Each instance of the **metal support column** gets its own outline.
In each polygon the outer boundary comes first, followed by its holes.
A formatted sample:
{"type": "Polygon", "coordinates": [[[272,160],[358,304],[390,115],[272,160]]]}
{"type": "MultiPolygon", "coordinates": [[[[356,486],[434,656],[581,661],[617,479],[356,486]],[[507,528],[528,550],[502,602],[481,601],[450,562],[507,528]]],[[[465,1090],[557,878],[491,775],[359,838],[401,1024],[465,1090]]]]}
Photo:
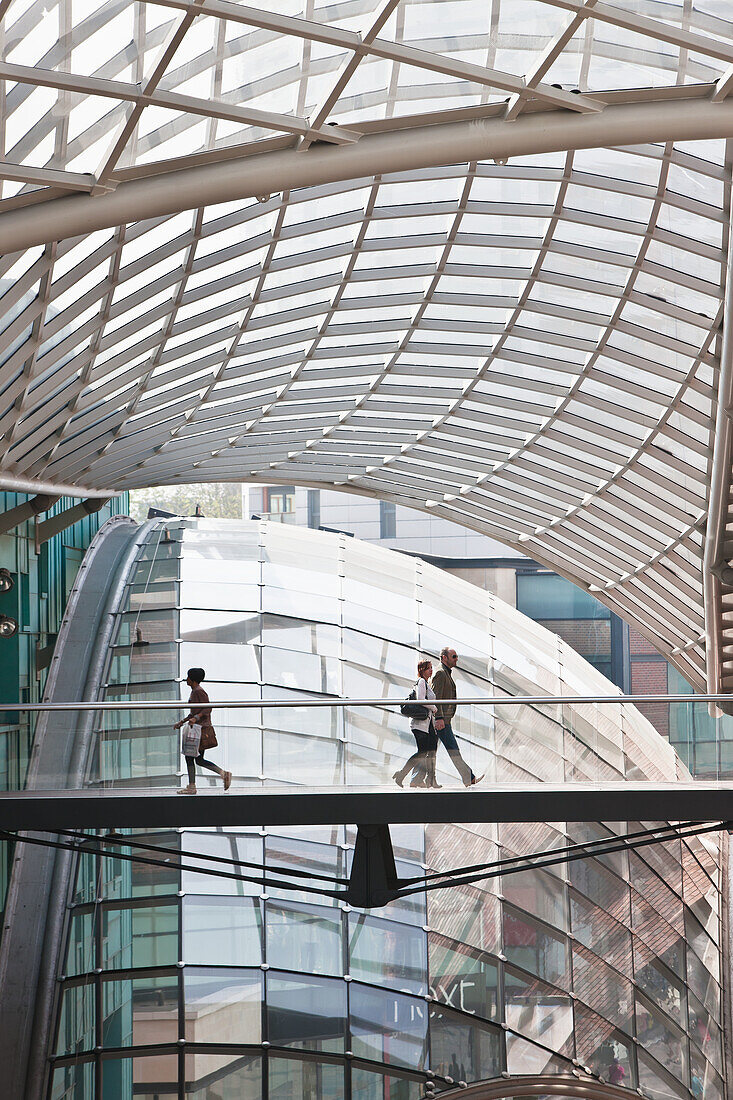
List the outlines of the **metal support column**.
{"type": "Polygon", "coordinates": [[[399,882],[397,877],[393,849],[388,825],[358,825],[356,841],[349,884],[346,894],[347,902],[358,908],[375,908],[387,905],[397,897],[399,882]]]}

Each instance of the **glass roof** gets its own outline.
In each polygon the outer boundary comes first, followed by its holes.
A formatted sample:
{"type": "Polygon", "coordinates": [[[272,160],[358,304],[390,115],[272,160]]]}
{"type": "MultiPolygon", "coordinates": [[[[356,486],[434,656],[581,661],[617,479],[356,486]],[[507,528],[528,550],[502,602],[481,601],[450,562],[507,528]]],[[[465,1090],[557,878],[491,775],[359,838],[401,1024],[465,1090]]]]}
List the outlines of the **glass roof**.
{"type": "MultiPolygon", "coordinates": [[[[123,225],[4,256],[0,261],[0,433],[4,433],[2,468],[22,477],[116,490],[160,483],[243,479],[342,487],[430,511],[514,545],[593,591],[652,640],[694,685],[704,684],[701,521],[707,513],[711,421],[719,361],[730,174],[723,138],[517,156],[323,184],[123,225]]],[[[322,142],[349,145],[364,135],[405,126],[551,110],[593,115],[610,103],[679,96],[724,98],[733,82],[733,11],[728,0],[641,1],[632,6],[595,0],[348,0],[330,4],[280,0],[269,11],[226,0],[11,0],[2,4],[0,215],[58,195],[104,192],[162,171],[322,142]]]]}

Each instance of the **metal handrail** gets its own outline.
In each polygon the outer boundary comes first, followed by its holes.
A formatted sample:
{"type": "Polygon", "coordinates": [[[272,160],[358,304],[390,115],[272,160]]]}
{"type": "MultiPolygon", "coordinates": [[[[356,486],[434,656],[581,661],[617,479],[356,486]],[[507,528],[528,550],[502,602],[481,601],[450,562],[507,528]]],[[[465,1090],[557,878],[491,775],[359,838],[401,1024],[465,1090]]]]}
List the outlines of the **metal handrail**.
{"type": "MultiPolygon", "coordinates": [[[[498,696],[468,697],[436,701],[460,706],[471,705],[497,706],[522,704],[535,706],[560,704],[577,705],[597,705],[655,703],[733,703],[733,696],[729,693],[713,694],[683,694],[584,696],[569,695],[547,696],[498,696]]],[[[345,699],[341,698],[298,699],[210,700],[204,706],[237,709],[271,708],[376,707],[397,707],[406,701],[403,696],[398,698],[345,699]]],[[[0,712],[31,712],[89,710],[130,710],[185,709],[191,705],[187,700],[164,700],[160,701],[84,702],[68,702],[48,704],[12,704],[0,703],[0,712]]]]}

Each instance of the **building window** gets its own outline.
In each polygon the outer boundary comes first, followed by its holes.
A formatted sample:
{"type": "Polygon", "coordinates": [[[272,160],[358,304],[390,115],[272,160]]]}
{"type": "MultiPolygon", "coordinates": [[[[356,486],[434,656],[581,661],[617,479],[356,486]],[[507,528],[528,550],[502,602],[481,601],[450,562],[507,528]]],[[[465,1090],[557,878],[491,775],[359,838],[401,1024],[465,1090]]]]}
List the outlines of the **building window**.
{"type": "Polygon", "coordinates": [[[548,572],[517,572],[517,609],[559,636],[605,676],[610,678],[613,670],[611,612],[591,595],[556,574],[548,572]]]}
{"type": "Polygon", "coordinates": [[[394,503],[390,502],[380,501],[380,538],[396,538],[396,507],[394,503]]]}
{"type": "Polygon", "coordinates": [[[272,520],[282,522],[295,522],[295,486],[273,486],[265,488],[263,495],[265,507],[265,516],[272,520]]]}
{"type": "Polygon", "coordinates": [[[307,520],[309,528],[317,529],[321,526],[320,513],[320,490],[308,490],[307,495],[307,520]]]}

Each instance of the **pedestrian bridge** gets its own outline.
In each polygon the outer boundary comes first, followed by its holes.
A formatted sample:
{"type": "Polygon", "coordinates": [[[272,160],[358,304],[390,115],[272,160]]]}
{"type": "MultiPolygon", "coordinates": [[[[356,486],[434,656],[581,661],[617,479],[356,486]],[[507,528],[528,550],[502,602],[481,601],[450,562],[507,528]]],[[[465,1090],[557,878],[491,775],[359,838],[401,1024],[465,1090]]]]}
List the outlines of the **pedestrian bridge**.
{"type": "Polygon", "coordinates": [[[0,828],[13,830],[69,828],[232,827],[277,825],[384,824],[463,822],[696,821],[733,821],[733,782],[688,781],[672,783],[535,784],[430,790],[398,790],[382,787],[238,787],[224,794],[220,788],[202,788],[196,796],[177,797],[175,787],[109,788],[6,792],[0,794],[0,828]]]}

